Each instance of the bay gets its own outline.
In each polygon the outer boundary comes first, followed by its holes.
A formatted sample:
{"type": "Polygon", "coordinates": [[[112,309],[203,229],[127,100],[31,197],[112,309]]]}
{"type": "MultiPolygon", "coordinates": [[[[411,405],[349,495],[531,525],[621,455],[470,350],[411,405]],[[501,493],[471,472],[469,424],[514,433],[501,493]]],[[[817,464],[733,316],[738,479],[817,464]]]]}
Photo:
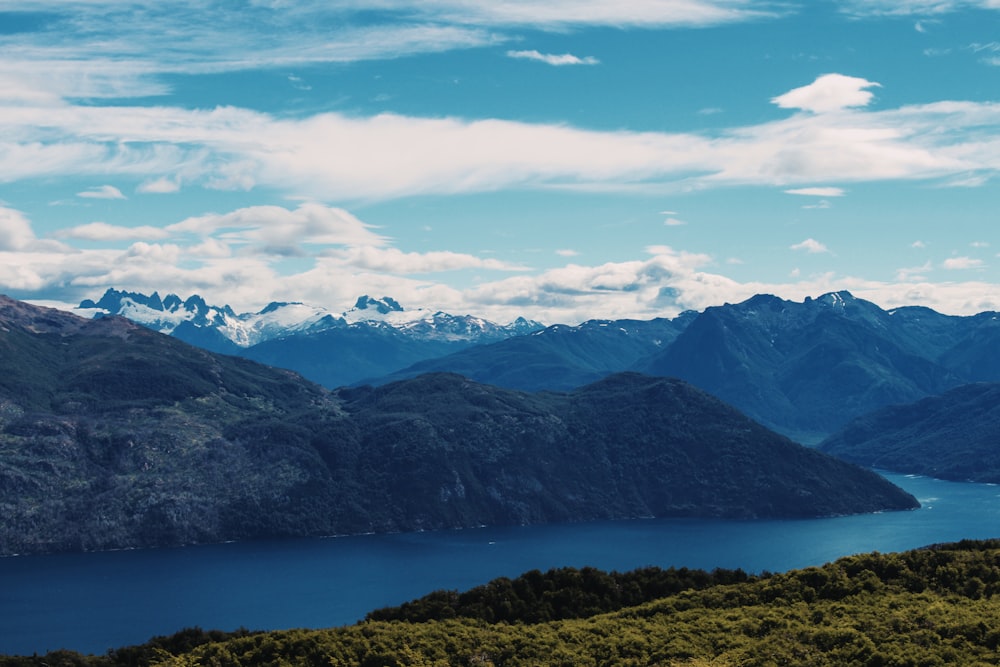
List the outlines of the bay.
{"type": "Polygon", "coordinates": [[[165,549],[0,558],[0,653],[27,655],[63,648],[94,654],[193,626],[230,630],[242,627],[253,629],[319,628],[353,623],[374,609],[415,598],[437,589],[466,589],[500,576],[516,576],[528,570],[568,566],[589,566],[622,571],[650,565],[701,568],[741,568],[750,572],[779,571],[823,563],[845,555],[873,551],[897,551],[943,542],[1000,537],[1000,487],[891,474],[885,476],[917,497],[923,506],[918,510],[809,520],[736,521],[681,519],[652,519],[314,539],[250,542],[165,549]]]}

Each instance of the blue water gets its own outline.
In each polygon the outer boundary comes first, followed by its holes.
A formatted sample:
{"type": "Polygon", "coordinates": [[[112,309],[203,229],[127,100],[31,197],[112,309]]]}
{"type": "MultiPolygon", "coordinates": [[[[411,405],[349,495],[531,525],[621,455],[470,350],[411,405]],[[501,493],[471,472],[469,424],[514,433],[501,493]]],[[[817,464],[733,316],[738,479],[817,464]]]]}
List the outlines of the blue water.
{"type": "Polygon", "coordinates": [[[154,635],[169,634],[184,627],[272,629],[342,625],[357,621],[369,610],[410,600],[436,589],[466,589],[499,576],[515,576],[529,569],[591,565],[610,570],[628,570],[648,565],[778,571],[826,562],[844,555],[875,550],[889,552],[966,538],[1000,537],[1000,487],[886,475],[921,500],[921,510],[813,520],[777,521],[675,520],[657,519],[303,540],[240,543],[172,549],[0,558],[0,654],[29,654],[64,648],[99,654],[112,647],[144,642],[154,635]]]}

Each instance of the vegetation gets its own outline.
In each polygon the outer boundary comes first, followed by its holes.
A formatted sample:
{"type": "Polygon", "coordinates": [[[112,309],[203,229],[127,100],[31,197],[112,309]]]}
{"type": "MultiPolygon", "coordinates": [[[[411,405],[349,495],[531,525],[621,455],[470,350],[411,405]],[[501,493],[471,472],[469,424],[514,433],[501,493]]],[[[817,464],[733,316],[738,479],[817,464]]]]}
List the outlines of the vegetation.
{"type": "MultiPolygon", "coordinates": [[[[59,652],[43,656],[0,658],[0,667],[125,667],[213,665],[254,666],[289,665],[340,666],[565,665],[857,665],[874,666],[995,665],[1000,657],[1000,540],[945,545],[895,554],[865,554],[782,574],[747,577],[739,573],[658,572],[647,570],[625,575],[563,569],[544,574],[530,572],[517,580],[498,580],[456,598],[500,601],[489,590],[523,591],[544,589],[548,598],[562,600],[561,620],[535,619],[537,599],[512,597],[511,612],[502,620],[496,619],[491,605],[436,604],[437,613],[421,614],[426,620],[366,620],[353,626],[334,629],[222,634],[192,630],[98,657],[59,652]],[[616,603],[608,578],[639,589],[638,595],[650,595],[666,581],[690,578],[692,585],[649,602],[607,613],[603,609],[616,603]],[[512,612],[525,601],[522,613],[512,612]]],[[[417,601],[388,614],[408,614],[415,606],[432,607],[417,601]]]]}

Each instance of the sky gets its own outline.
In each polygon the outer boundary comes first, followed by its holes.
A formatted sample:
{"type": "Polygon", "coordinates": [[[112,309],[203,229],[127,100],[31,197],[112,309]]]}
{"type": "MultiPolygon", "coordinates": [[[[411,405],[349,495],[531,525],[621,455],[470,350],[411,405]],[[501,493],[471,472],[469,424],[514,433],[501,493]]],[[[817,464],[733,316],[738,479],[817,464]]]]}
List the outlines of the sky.
{"type": "Polygon", "coordinates": [[[393,297],[407,309],[426,308],[506,322],[522,315],[549,324],[604,318],[662,318],[767,293],[794,300],[843,289],[886,308],[918,304],[961,316],[1000,307],[1000,0],[488,0],[141,0],[0,0],[0,293],[38,303],[71,305],[114,289],[192,295],[248,313],[275,301],[299,301],[341,312],[362,294],[393,297]]]}

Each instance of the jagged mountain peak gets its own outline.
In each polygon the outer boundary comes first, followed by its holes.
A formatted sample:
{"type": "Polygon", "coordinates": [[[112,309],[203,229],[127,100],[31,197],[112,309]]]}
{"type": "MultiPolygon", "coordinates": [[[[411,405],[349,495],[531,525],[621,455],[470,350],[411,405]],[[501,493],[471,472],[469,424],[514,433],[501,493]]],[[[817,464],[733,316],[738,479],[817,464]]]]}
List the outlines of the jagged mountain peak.
{"type": "Polygon", "coordinates": [[[374,310],[382,314],[387,314],[391,312],[403,312],[404,308],[394,299],[385,295],[380,299],[375,299],[367,295],[362,295],[357,300],[354,306],[353,310],[374,310]]]}

